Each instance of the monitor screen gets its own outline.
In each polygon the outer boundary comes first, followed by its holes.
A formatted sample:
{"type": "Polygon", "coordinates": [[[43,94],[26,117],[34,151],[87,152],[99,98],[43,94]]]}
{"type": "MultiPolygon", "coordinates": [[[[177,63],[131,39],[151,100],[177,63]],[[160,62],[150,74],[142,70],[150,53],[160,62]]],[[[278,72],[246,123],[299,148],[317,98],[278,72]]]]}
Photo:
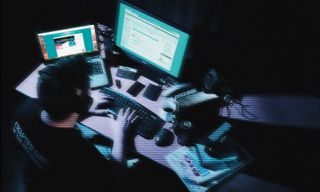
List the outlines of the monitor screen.
{"type": "Polygon", "coordinates": [[[189,38],[189,34],[145,12],[129,4],[120,1],[117,15],[116,44],[120,49],[138,59],[138,62],[146,64],[157,68],[175,77],[180,77],[183,62],[186,52],[189,38]]]}
{"type": "Polygon", "coordinates": [[[93,52],[98,50],[96,35],[94,25],[89,25],[85,26],[77,27],[47,32],[38,34],[38,38],[43,57],[46,60],[48,60],[62,57],[76,54],[93,52]]]}

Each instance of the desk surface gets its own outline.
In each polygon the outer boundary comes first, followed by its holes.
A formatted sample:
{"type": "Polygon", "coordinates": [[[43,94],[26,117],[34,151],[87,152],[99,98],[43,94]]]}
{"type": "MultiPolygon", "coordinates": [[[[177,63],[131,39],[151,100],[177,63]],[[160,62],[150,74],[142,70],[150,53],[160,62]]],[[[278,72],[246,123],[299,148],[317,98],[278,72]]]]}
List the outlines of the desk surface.
{"type": "MultiPolygon", "coordinates": [[[[142,76],[141,76],[136,80],[146,85],[146,87],[135,97],[133,97],[125,91],[134,83],[134,81],[118,77],[116,75],[117,68],[111,67],[110,69],[113,83],[112,88],[127,96],[132,98],[141,104],[149,109],[156,114],[161,114],[161,106],[165,98],[159,97],[158,101],[152,101],[147,99],[142,96],[148,84],[150,83],[157,84],[152,81],[142,76]],[[122,85],[120,90],[117,88],[115,82],[116,78],[120,80],[122,85]]],[[[135,138],[135,145],[137,152],[163,165],[164,166],[169,167],[165,159],[166,156],[171,152],[181,147],[177,142],[177,138],[175,137],[173,144],[169,146],[165,147],[160,147],[155,144],[154,140],[148,140],[138,135],[135,138]]],[[[82,123],[87,126],[107,137],[112,139],[113,137],[112,129],[113,121],[111,118],[98,116],[91,116],[88,118],[83,120],[82,123]]],[[[44,68],[45,64],[41,64],[21,83],[15,89],[29,97],[37,98],[37,92],[36,87],[38,76],[38,71],[44,68]]],[[[92,93],[100,91],[98,90],[94,90],[92,93]]],[[[166,124],[163,126],[170,126],[170,124],[166,124]]]]}
{"type": "MultiPolygon", "coordinates": [[[[146,85],[144,88],[136,97],[133,97],[125,91],[136,81],[121,78],[115,76],[117,68],[111,67],[111,72],[113,84],[111,88],[112,88],[125,95],[133,99],[152,111],[156,114],[161,114],[161,107],[164,101],[164,97],[159,97],[158,101],[152,101],[142,96],[148,84],[152,83],[153,84],[157,84],[152,81],[142,76],[141,76],[136,80],[146,85]],[[115,82],[116,78],[120,80],[122,85],[120,89],[117,88],[115,82]]],[[[135,145],[137,152],[167,167],[169,167],[165,159],[165,156],[181,146],[177,142],[176,137],[173,144],[167,147],[160,147],[155,144],[154,140],[148,140],[138,135],[135,138],[135,145]]],[[[113,137],[112,129],[108,128],[113,125],[113,120],[109,118],[105,117],[97,116],[92,116],[82,121],[83,124],[108,137],[112,139],[113,137]]],[[[163,126],[170,126],[170,124],[166,124],[163,126]]]]}
{"type": "MultiPolygon", "coordinates": [[[[125,91],[135,82],[135,81],[118,77],[116,76],[117,68],[115,67],[111,67],[110,70],[112,78],[113,84],[111,88],[133,99],[161,117],[161,112],[162,106],[164,102],[164,98],[160,96],[157,101],[152,101],[143,97],[143,93],[149,84],[157,84],[149,79],[143,76],[141,76],[136,80],[146,85],[144,88],[135,98],[125,91]],[[115,79],[120,79],[122,85],[120,89],[116,87],[115,79]]],[[[173,144],[169,146],[164,147],[160,147],[155,144],[154,140],[148,140],[138,135],[134,139],[137,152],[152,160],[157,162],[162,165],[170,168],[165,158],[167,155],[181,147],[177,142],[177,137],[175,136],[173,144]]],[[[98,116],[91,116],[88,118],[83,120],[82,123],[87,126],[101,134],[109,138],[113,138],[112,126],[114,125],[114,120],[110,118],[106,117],[98,116]]],[[[25,80],[16,87],[16,90],[30,97],[35,98],[37,97],[37,92],[36,87],[38,76],[38,71],[46,66],[42,64],[34,70],[25,80]]],[[[100,90],[93,90],[92,93],[93,95],[100,90]]],[[[166,123],[163,127],[170,126],[170,123],[166,123]]]]}
{"type": "MultiPolygon", "coordinates": [[[[192,173],[185,171],[186,167],[182,168],[182,164],[176,164],[180,161],[188,162],[188,159],[183,158],[180,156],[186,154],[186,148],[179,145],[177,141],[177,137],[175,136],[173,144],[166,147],[160,147],[155,144],[154,140],[148,140],[138,135],[134,139],[135,148],[138,153],[164,166],[175,171],[183,181],[189,189],[201,187],[196,181],[185,180],[183,175],[187,174],[192,175],[192,173]],[[178,161],[171,159],[174,157],[179,159],[178,161]],[[167,157],[170,157],[170,162],[167,161],[167,157]]],[[[142,96],[148,84],[152,83],[157,84],[147,78],[141,76],[136,80],[146,85],[146,87],[135,97],[130,96],[126,91],[135,81],[116,77],[117,67],[110,67],[113,84],[112,88],[127,96],[132,98],[149,109],[156,114],[161,114],[161,107],[165,98],[159,97],[158,101],[152,101],[147,99],[142,96]],[[115,81],[117,79],[121,80],[121,89],[117,89],[115,81]]],[[[83,120],[82,123],[99,133],[113,140],[113,131],[114,120],[111,118],[99,116],[92,116],[83,120]]],[[[37,96],[37,91],[36,87],[38,76],[38,71],[45,67],[45,65],[41,64],[22,82],[15,89],[29,97],[36,98],[37,96]]],[[[204,187],[207,189],[212,187],[220,181],[230,175],[230,176],[246,164],[239,161],[238,167],[221,170],[214,168],[213,169],[208,176],[212,179],[217,179],[208,184],[209,185],[204,187]]],[[[213,159],[213,166],[216,160],[219,164],[225,160],[219,160],[209,157],[203,159],[208,160],[213,159]]],[[[200,149],[200,153],[205,154],[204,148],[200,149]]],[[[92,94],[99,91],[100,90],[93,90],[92,94]]],[[[163,127],[170,126],[167,122],[163,127]]],[[[202,177],[202,179],[208,179],[210,178],[202,177]]],[[[218,127],[212,127],[213,130],[218,127]]],[[[190,166],[189,170],[194,166],[190,166]]],[[[198,162],[194,164],[200,164],[198,162]]],[[[204,169],[208,171],[210,169],[204,169]]]]}

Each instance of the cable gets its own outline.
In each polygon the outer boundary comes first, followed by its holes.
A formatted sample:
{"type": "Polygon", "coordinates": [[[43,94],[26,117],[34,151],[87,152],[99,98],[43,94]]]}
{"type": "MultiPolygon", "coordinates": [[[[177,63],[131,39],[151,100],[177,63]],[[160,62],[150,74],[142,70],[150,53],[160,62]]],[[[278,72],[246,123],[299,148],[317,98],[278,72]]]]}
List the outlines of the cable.
{"type": "Polygon", "coordinates": [[[250,106],[251,105],[246,105],[242,103],[239,99],[236,99],[229,95],[225,95],[224,97],[223,95],[223,102],[222,106],[219,111],[219,115],[222,116],[224,116],[224,110],[226,110],[226,116],[227,118],[231,118],[231,114],[232,114],[231,108],[235,108],[239,114],[243,117],[248,120],[256,120],[257,118],[257,116],[250,112],[248,109],[250,106]],[[241,109],[238,108],[237,105],[240,106],[241,109]]]}
{"type": "Polygon", "coordinates": [[[239,113],[240,114],[245,118],[248,120],[256,120],[257,118],[257,116],[252,113],[248,110],[248,107],[250,107],[250,105],[245,105],[240,102],[242,101],[236,101],[235,103],[241,106],[241,113],[237,107],[235,107],[236,109],[239,113]],[[248,114],[252,117],[250,117],[245,114],[248,114]]]}

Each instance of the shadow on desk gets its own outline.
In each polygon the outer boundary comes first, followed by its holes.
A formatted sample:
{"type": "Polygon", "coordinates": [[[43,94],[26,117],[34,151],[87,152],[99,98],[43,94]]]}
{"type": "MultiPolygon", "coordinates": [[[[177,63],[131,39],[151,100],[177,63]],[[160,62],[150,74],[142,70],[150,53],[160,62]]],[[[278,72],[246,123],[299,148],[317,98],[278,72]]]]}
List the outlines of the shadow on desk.
{"type": "MultiPolygon", "coordinates": [[[[175,174],[169,170],[150,161],[146,159],[144,159],[142,164],[141,164],[132,171],[131,176],[133,179],[129,182],[133,183],[127,188],[130,188],[130,191],[170,191],[188,191],[183,184],[175,174]]],[[[280,185],[262,180],[248,175],[243,174],[239,174],[223,185],[216,190],[218,192],[229,192],[234,191],[239,192],[262,191],[285,192],[292,192],[296,191],[291,189],[280,185]]],[[[1,187],[1,191],[8,192],[24,192],[25,190],[23,187],[23,179],[21,176],[21,170],[19,170],[19,165],[15,164],[13,160],[11,155],[7,160],[10,162],[10,166],[6,168],[5,176],[6,175],[5,181],[1,187]]]]}
{"type": "Polygon", "coordinates": [[[296,190],[289,188],[283,186],[278,184],[263,180],[249,175],[240,173],[229,181],[220,187],[217,191],[218,192],[230,192],[234,191],[239,192],[264,192],[262,191],[269,192],[295,192],[296,190]]]}

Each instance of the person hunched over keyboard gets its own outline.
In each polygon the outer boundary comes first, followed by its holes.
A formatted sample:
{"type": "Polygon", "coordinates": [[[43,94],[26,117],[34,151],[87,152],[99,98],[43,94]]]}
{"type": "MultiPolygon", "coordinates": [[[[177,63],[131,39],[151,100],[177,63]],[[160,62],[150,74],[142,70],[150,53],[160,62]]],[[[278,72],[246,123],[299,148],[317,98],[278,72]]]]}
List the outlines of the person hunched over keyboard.
{"type": "Polygon", "coordinates": [[[114,105],[109,109],[111,110],[117,114],[121,108],[126,108],[130,107],[132,109],[136,111],[136,113],[140,118],[139,122],[135,128],[135,132],[146,139],[152,139],[162,127],[164,125],[164,121],[157,115],[155,114],[151,111],[134,100],[110,88],[106,87],[105,87],[101,89],[101,92],[105,94],[114,98],[114,105]]]}

